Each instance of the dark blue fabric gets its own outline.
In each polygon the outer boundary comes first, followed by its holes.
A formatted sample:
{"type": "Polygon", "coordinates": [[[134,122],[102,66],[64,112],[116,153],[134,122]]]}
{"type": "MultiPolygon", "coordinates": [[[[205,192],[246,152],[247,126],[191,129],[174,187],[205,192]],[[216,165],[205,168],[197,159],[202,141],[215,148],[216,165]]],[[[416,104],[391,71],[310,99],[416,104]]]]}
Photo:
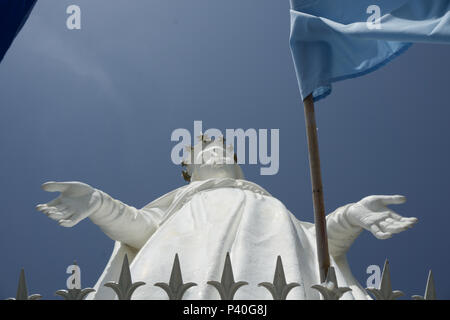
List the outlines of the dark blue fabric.
{"type": "Polygon", "coordinates": [[[23,26],[32,10],[37,0],[0,0],[0,63],[15,38],[23,26]]]}

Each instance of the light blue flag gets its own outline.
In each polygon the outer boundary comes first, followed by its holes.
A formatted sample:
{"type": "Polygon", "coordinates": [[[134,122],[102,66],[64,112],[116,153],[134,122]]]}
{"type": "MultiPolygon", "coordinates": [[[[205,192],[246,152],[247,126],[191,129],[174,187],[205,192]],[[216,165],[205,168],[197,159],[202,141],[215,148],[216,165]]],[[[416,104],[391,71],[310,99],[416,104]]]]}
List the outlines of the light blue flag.
{"type": "Polygon", "coordinates": [[[331,83],[341,80],[352,78],[366,74],[379,68],[406,50],[413,42],[450,43],[450,0],[291,0],[291,29],[290,44],[302,100],[312,93],[315,101],[327,96],[331,91],[331,83]]]}

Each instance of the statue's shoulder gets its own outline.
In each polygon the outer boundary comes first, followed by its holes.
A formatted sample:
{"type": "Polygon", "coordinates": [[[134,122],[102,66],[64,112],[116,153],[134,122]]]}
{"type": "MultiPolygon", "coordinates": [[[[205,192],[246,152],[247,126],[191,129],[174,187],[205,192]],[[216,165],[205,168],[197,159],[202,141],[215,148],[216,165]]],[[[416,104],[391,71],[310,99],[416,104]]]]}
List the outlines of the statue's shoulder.
{"type": "Polygon", "coordinates": [[[186,185],[181,187],[180,187],[169,192],[163,195],[144,206],[143,209],[149,209],[158,208],[160,209],[167,208],[172,204],[179,194],[182,194],[189,186],[190,185],[186,185]]]}

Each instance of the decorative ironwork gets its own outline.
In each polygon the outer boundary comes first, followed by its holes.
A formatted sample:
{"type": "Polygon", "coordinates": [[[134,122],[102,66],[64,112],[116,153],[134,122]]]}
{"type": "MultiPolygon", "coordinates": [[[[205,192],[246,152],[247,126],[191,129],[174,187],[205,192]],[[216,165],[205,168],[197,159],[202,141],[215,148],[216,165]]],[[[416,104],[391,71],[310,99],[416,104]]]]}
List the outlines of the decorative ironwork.
{"type": "MultiPolygon", "coordinates": [[[[72,289],[64,290],[59,290],[55,292],[55,294],[64,298],[64,300],[84,300],[88,294],[95,291],[94,289],[90,288],[80,289],[82,288],[70,288],[72,289]]],[[[76,261],[74,261],[73,265],[77,265],[76,261]]],[[[72,274],[74,274],[74,271],[72,271],[72,274]]]]}
{"type": "Polygon", "coordinates": [[[10,298],[6,300],[37,300],[42,298],[43,297],[39,294],[33,294],[29,296],[28,293],[26,282],[24,269],[21,269],[16,296],[15,298],[10,298]]]}
{"type": "Polygon", "coordinates": [[[297,283],[291,283],[287,284],[283,266],[281,256],[278,256],[277,259],[273,283],[265,282],[259,283],[258,286],[261,286],[267,289],[271,293],[274,300],[286,300],[288,293],[294,288],[301,285],[297,283]]]}
{"type": "Polygon", "coordinates": [[[235,282],[230,258],[229,253],[227,253],[224,265],[223,274],[222,272],[221,282],[215,281],[208,281],[207,283],[211,285],[216,288],[219,293],[222,300],[233,300],[233,298],[238,289],[243,286],[249,283],[244,281],[235,282]]]}
{"type": "Polygon", "coordinates": [[[390,269],[388,260],[386,259],[383,270],[381,283],[379,289],[373,288],[367,288],[365,289],[374,295],[376,300],[395,300],[405,294],[401,291],[397,290],[392,290],[390,273],[390,269]]]}
{"type": "MultiPolygon", "coordinates": [[[[160,282],[153,284],[164,290],[168,296],[169,300],[182,300],[187,290],[198,285],[193,282],[184,283],[178,254],[175,254],[169,281],[168,283],[160,282]]],[[[235,282],[230,256],[227,252],[220,281],[208,281],[207,283],[215,288],[218,292],[222,300],[233,300],[238,289],[250,283],[243,281],[235,282]]],[[[281,256],[277,256],[276,266],[272,283],[268,282],[262,282],[257,285],[263,287],[270,292],[274,300],[286,300],[291,290],[301,284],[295,282],[287,283],[285,272],[281,256]]],[[[119,300],[130,300],[138,287],[145,285],[145,282],[132,282],[131,274],[127,255],[125,255],[123,261],[118,282],[109,282],[103,285],[114,290],[116,295],[119,300]]],[[[375,300],[395,300],[405,294],[401,291],[397,290],[392,290],[389,261],[387,259],[384,265],[380,284],[378,288],[366,288],[366,290],[374,296],[375,300]]],[[[347,292],[352,290],[347,287],[339,287],[337,280],[335,269],[330,266],[325,282],[311,287],[319,291],[324,300],[339,300],[347,292]]],[[[89,294],[96,291],[91,288],[87,288],[81,289],[81,284],[78,284],[71,289],[55,291],[55,295],[61,296],[65,300],[85,300],[89,294]]],[[[8,300],[37,300],[43,297],[39,294],[28,295],[28,291],[26,281],[24,269],[21,269],[17,290],[16,297],[7,299],[8,300]]],[[[431,269],[428,274],[427,282],[424,295],[413,295],[411,299],[418,300],[437,300],[434,279],[431,269]]],[[[73,286],[68,285],[69,288],[73,286]]]]}
{"type": "Polygon", "coordinates": [[[433,275],[431,270],[430,269],[427,281],[427,283],[424,296],[417,295],[413,295],[412,298],[415,300],[436,300],[436,293],[435,288],[433,275]]]}
{"type": "Polygon", "coordinates": [[[317,285],[313,285],[312,288],[318,290],[322,295],[325,300],[338,300],[347,292],[353,290],[347,287],[339,287],[337,281],[336,275],[334,267],[329,267],[326,279],[322,284],[317,285]]]}
{"type": "Polygon", "coordinates": [[[170,300],[181,300],[185,292],[190,288],[198,284],[191,282],[187,283],[183,283],[182,275],[180,265],[178,254],[176,254],[174,260],[169,282],[168,284],[162,282],[154,284],[154,285],[159,287],[163,289],[167,294],[170,300]]]}
{"type": "Polygon", "coordinates": [[[144,285],[146,283],[141,281],[139,282],[133,283],[131,277],[127,255],[125,255],[120,275],[118,282],[109,282],[103,285],[114,290],[119,300],[130,300],[135,290],[140,286],[144,285]]]}
{"type": "Polygon", "coordinates": [[[72,288],[74,289],[63,290],[59,290],[55,292],[55,295],[58,295],[64,298],[64,300],[84,300],[89,293],[94,292],[95,292],[95,290],[91,288],[80,289],[72,288]]]}

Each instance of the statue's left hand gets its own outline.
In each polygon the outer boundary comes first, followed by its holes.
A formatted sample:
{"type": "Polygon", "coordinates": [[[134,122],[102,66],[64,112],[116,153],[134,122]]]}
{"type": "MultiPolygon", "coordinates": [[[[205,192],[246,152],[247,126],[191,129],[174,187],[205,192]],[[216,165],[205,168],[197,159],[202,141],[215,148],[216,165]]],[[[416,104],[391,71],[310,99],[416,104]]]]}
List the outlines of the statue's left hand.
{"type": "Polygon", "coordinates": [[[42,185],[42,187],[45,191],[52,192],[61,192],[61,194],[55,199],[45,204],[36,205],[37,210],[42,212],[52,219],[57,221],[62,226],[67,227],[71,227],[88,217],[100,207],[101,203],[101,196],[99,191],[84,183],[80,182],[47,182],[42,185]]]}
{"type": "Polygon", "coordinates": [[[347,213],[349,221],[351,224],[359,226],[371,232],[377,239],[385,239],[390,238],[393,234],[401,232],[413,226],[418,220],[417,218],[410,218],[402,217],[386,206],[393,204],[403,204],[406,200],[405,196],[395,195],[391,196],[375,195],[373,196],[369,196],[350,206],[347,213]]]}

